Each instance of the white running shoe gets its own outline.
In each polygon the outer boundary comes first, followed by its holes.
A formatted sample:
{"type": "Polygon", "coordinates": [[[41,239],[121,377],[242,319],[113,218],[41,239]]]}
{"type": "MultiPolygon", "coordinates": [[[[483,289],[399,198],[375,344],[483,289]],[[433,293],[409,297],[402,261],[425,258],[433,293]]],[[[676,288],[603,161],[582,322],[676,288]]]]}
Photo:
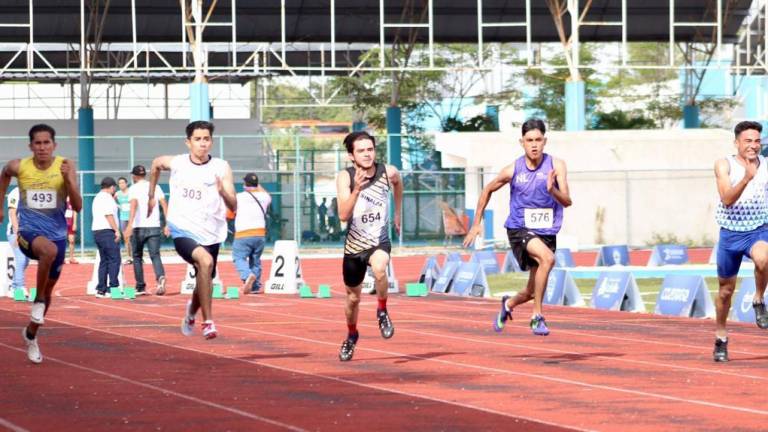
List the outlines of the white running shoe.
{"type": "Polygon", "coordinates": [[[213,339],[217,337],[217,331],[214,323],[212,320],[208,320],[202,324],[202,333],[206,340],[207,339],[213,339]]]}
{"type": "Polygon", "coordinates": [[[44,323],[45,303],[39,302],[34,302],[31,308],[31,321],[36,324],[43,325],[44,323]]]}
{"type": "Polygon", "coordinates": [[[182,320],[181,329],[182,335],[189,336],[193,333],[195,321],[195,316],[191,314],[190,308],[191,310],[192,301],[189,299],[185,308],[185,315],[182,320]]]}
{"type": "Polygon", "coordinates": [[[157,288],[155,294],[161,296],[165,294],[166,290],[165,286],[166,286],[166,276],[162,276],[158,279],[157,284],[157,288]]]}
{"type": "Polygon", "coordinates": [[[22,330],[22,335],[27,347],[27,351],[28,359],[32,362],[38,364],[42,362],[42,355],[39,348],[37,337],[33,339],[27,339],[27,329],[25,326],[22,330]]]}

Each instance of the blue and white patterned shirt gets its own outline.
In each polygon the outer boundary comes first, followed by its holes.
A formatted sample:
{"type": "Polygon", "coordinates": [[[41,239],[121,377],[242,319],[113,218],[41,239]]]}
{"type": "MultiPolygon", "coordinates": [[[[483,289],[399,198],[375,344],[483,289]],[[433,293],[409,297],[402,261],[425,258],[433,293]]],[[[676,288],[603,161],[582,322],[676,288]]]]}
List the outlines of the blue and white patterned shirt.
{"type": "MultiPolygon", "coordinates": [[[[748,184],[737,201],[729,206],[722,205],[722,201],[718,201],[715,218],[719,226],[730,231],[747,232],[759,228],[768,222],[768,203],[766,203],[766,188],[768,184],[768,166],[766,166],[766,159],[762,156],[758,156],[759,164],[756,175],[748,184]]],[[[732,187],[744,178],[745,168],[736,161],[735,156],[727,156],[727,160],[729,164],[729,179],[732,187]]]]}

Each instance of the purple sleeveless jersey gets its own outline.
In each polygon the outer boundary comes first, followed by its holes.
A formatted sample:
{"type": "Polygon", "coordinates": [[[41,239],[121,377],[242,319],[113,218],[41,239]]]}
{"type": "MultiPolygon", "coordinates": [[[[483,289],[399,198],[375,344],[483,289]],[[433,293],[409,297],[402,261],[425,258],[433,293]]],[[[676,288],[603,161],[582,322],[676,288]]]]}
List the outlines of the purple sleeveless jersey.
{"type": "Polygon", "coordinates": [[[510,213],[504,226],[509,229],[526,229],[540,235],[556,235],[561,228],[563,215],[563,207],[546,189],[549,172],[553,170],[553,159],[550,155],[545,153],[542,161],[536,169],[532,170],[528,168],[525,162],[525,155],[515,161],[514,173],[510,183],[510,213]]]}

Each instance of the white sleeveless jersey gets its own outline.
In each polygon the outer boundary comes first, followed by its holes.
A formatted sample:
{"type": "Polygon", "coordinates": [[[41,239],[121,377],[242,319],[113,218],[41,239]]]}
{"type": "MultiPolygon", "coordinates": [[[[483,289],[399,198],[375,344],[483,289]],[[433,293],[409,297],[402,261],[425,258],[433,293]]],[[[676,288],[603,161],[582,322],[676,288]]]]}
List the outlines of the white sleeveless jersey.
{"type": "MultiPolygon", "coordinates": [[[[389,193],[390,187],[385,165],[377,163],[375,173],[369,184],[362,189],[353,208],[353,214],[348,226],[344,252],[345,255],[355,255],[370,250],[383,243],[389,242],[388,229],[389,205],[389,193]]],[[[354,189],[354,168],[347,168],[350,178],[350,189],[354,189]]]]}
{"type": "Polygon", "coordinates": [[[181,154],[174,157],[171,162],[170,189],[167,220],[172,238],[191,238],[201,245],[206,246],[224,242],[227,236],[226,207],[218,191],[216,177],[223,178],[228,168],[228,163],[222,159],[211,157],[207,163],[198,165],[191,161],[189,154],[181,154]]]}
{"type": "MultiPolygon", "coordinates": [[[[753,179],[749,182],[739,198],[735,203],[729,206],[722,205],[722,201],[718,201],[716,212],[716,221],[719,226],[728,230],[742,232],[755,230],[765,224],[768,220],[768,203],[766,203],[766,188],[768,184],[768,166],[766,166],[766,160],[763,156],[759,156],[759,166],[753,179]]],[[[737,162],[734,156],[728,156],[730,185],[733,186],[743,179],[745,172],[745,168],[737,162]]]]}

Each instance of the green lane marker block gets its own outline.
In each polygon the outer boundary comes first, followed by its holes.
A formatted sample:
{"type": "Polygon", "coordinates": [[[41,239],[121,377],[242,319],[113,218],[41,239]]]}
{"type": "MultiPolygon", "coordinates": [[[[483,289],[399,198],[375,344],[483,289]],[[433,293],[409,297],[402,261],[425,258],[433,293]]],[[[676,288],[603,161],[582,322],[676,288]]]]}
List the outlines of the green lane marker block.
{"type": "MultiPolygon", "coordinates": [[[[13,294],[15,295],[13,297],[14,301],[27,301],[27,299],[22,289],[15,289],[13,294]]],[[[33,299],[34,301],[34,299],[33,295],[29,297],[33,299]]]]}
{"type": "Polygon", "coordinates": [[[331,298],[330,285],[326,284],[322,284],[318,286],[318,290],[317,297],[320,298],[331,298]]]}
{"type": "Polygon", "coordinates": [[[110,293],[111,299],[116,300],[123,299],[123,294],[122,290],[118,287],[112,287],[114,288],[110,288],[110,293]]]}
{"type": "Polygon", "coordinates": [[[213,287],[213,293],[212,298],[217,299],[223,299],[224,295],[223,288],[221,284],[214,284],[213,287]]]}
{"type": "Polygon", "coordinates": [[[125,299],[135,299],[136,297],[136,291],[134,287],[125,286],[123,290],[123,294],[125,299]]]}
{"type": "Polygon", "coordinates": [[[310,286],[305,284],[304,284],[300,286],[299,291],[300,298],[310,298],[314,297],[314,295],[310,286]]]}
{"type": "Polygon", "coordinates": [[[231,287],[227,287],[226,294],[226,298],[229,299],[238,299],[240,296],[240,288],[235,286],[229,286],[231,287]]]}
{"type": "Polygon", "coordinates": [[[427,295],[427,291],[426,284],[422,283],[406,283],[406,295],[410,297],[418,297],[427,295]]]}

